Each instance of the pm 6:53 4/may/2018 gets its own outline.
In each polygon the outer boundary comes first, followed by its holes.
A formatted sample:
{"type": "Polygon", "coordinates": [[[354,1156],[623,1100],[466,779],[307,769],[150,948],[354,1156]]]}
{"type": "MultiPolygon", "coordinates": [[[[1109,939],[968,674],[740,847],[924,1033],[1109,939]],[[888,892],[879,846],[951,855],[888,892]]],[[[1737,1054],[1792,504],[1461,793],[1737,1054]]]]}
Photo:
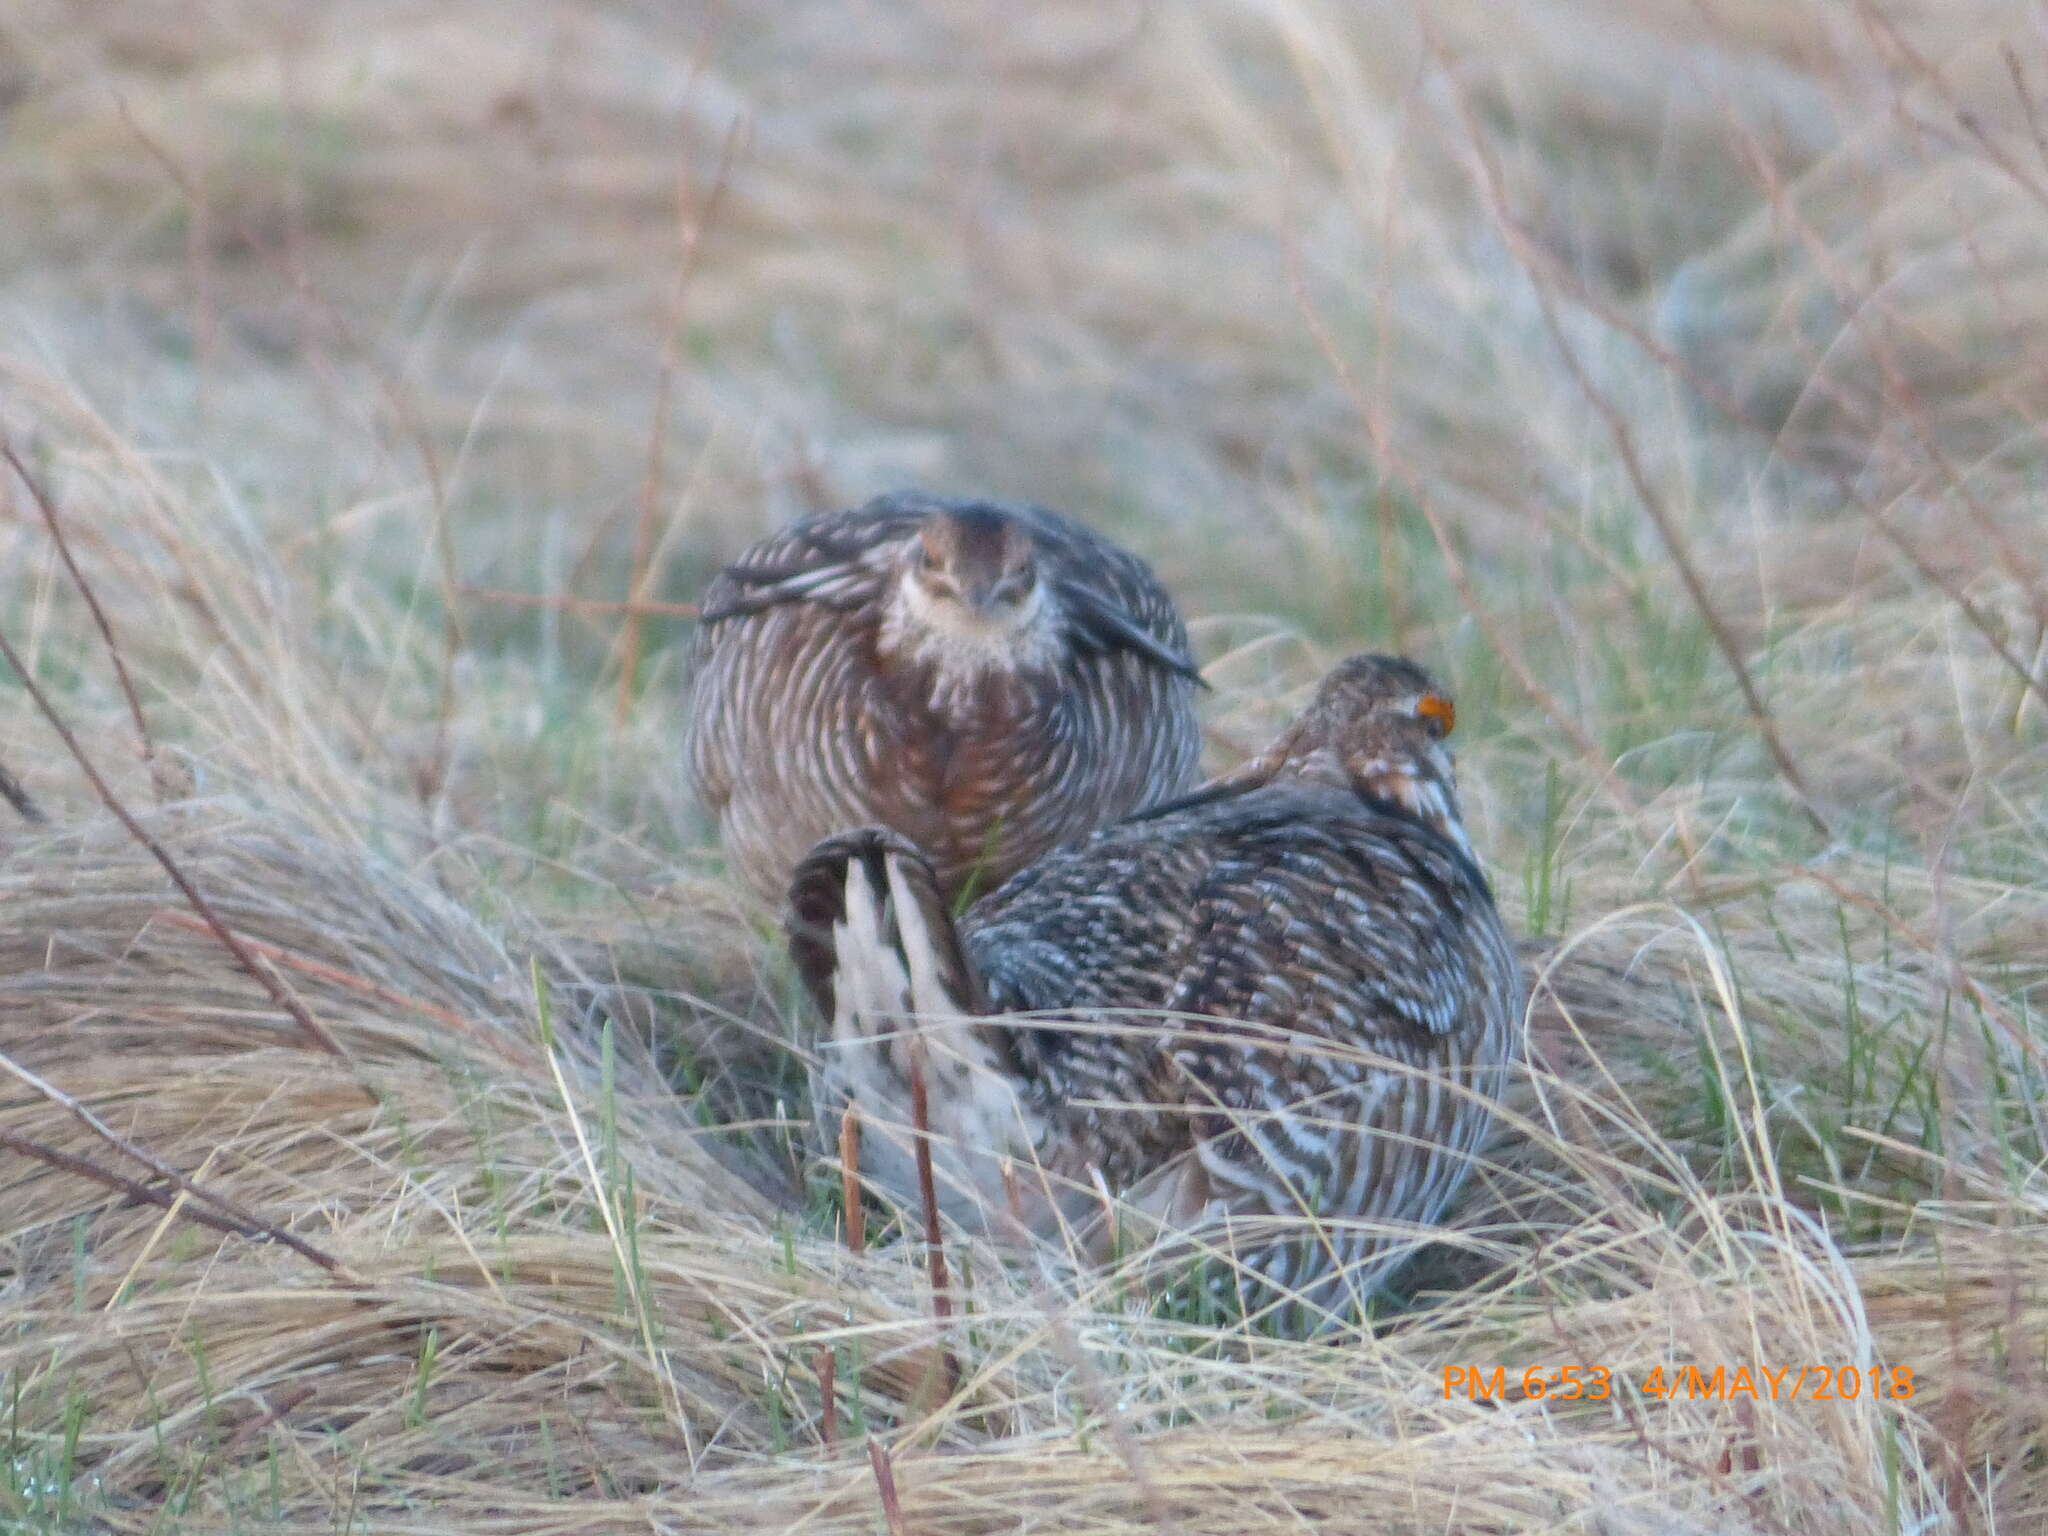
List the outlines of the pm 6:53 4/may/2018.
{"type": "Polygon", "coordinates": [[[1866,1397],[1907,1401],[1916,1394],[1912,1367],[1802,1365],[1774,1368],[1758,1365],[1700,1367],[1694,1364],[1658,1366],[1631,1374],[1605,1366],[1576,1364],[1556,1367],[1531,1366],[1516,1372],[1504,1366],[1447,1365],[1443,1369],[1443,1396],[1477,1401],[1556,1400],[1563,1402],[1608,1400],[1619,1386],[1632,1388],[1640,1396],[1663,1399],[1730,1400],[1744,1398],[1777,1401],[1846,1401],[1866,1397]]]}

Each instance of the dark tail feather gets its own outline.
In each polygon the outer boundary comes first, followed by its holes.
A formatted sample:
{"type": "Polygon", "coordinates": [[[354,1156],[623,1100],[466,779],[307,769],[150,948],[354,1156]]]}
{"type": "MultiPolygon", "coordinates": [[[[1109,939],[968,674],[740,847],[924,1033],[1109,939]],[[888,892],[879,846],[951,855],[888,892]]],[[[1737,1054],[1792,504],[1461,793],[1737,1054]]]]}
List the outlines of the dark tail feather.
{"type": "Polygon", "coordinates": [[[817,845],[793,870],[782,921],[789,952],[799,978],[824,1017],[831,1018],[834,1012],[836,957],[834,932],[845,924],[846,871],[872,833],[863,832],[832,837],[817,845]]]}
{"type": "Polygon", "coordinates": [[[1278,765],[1277,754],[1270,752],[1178,796],[1146,807],[1126,817],[1125,821],[1136,822],[1152,820],[1178,812],[1231,799],[1261,788],[1272,782],[1278,765]]]}
{"type": "Polygon", "coordinates": [[[1127,649],[1137,653],[1167,672],[1185,678],[1204,691],[1210,687],[1192,660],[1161,641],[1090,589],[1076,585],[1063,587],[1062,592],[1082,634],[1094,644],[1108,650],[1127,649]]]}
{"type": "Polygon", "coordinates": [[[887,990],[907,993],[897,1006],[910,1013],[986,1014],[986,993],[966,952],[930,863],[911,842],[883,828],[868,828],[827,838],[800,862],[793,873],[784,924],[791,957],[802,982],[826,1020],[834,1017],[843,973],[850,989],[865,998],[880,991],[884,974],[893,979],[887,990]],[[885,953],[867,952],[878,944],[885,953]]]}

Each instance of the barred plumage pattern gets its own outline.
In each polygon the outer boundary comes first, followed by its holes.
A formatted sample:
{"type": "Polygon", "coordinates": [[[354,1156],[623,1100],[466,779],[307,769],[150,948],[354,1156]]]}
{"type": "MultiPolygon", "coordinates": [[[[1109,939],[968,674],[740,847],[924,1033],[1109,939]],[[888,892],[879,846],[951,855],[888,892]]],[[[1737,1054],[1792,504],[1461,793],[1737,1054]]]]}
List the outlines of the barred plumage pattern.
{"type": "Polygon", "coordinates": [[[1524,993],[1514,949],[1466,841],[1442,735],[1450,705],[1419,668],[1394,658],[1358,657],[1335,670],[1304,714],[1261,759],[1179,802],[1102,829],[1079,847],[1047,857],[974,906],[955,930],[917,849],[878,829],[824,843],[796,872],[787,920],[794,958],[829,1024],[812,1090],[827,1135],[850,1099],[861,1109],[863,1173],[914,1206],[908,1086],[914,1060],[928,1073],[937,1169],[951,1215],[971,1221],[1007,1207],[1041,1235],[1067,1234],[1098,1258],[1114,1243],[1099,1213],[1105,1188],[1133,1220],[1233,1251],[1256,1292],[1319,1316],[1353,1312],[1440,1218],[1468,1175],[1492,1122],[1491,1101],[1518,1042],[1524,993]]]}
{"type": "Polygon", "coordinates": [[[1080,525],[1045,509],[896,493],[857,509],[805,518],[754,546],[711,584],[697,636],[686,764],[698,797],[718,818],[731,865],[766,900],[780,900],[792,865],[821,837],[876,822],[905,834],[929,855],[944,891],[991,890],[1018,868],[1114,818],[1183,791],[1195,779],[1201,744],[1191,696],[1199,681],[1176,608],[1144,562],[1080,525]]]}

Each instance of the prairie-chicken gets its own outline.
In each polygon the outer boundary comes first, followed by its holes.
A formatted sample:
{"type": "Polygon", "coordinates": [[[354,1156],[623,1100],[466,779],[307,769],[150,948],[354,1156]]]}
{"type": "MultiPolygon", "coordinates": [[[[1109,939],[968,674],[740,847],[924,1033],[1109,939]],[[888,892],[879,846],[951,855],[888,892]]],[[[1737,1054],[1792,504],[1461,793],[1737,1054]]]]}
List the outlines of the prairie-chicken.
{"type": "Polygon", "coordinates": [[[796,967],[827,1021],[812,1090],[822,1132],[833,1135],[849,1100],[860,1109],[862,1175],[916,1209],[910,1075],[923,1072],[941,1203],[954,1218],[1005,1229],[1004,1211],[1100,1260],[1125,1233],[1164,1228],[1177,1247],[1234,1253],[1251,1295],[1328,1316],[1354,1312],[1439,1219],[1468,1176],[1492,1122],[1492,1099],[1519,1043],[1524,984],[1514,949],[1465,836],[1446,747],[1453,707],[1423,671],[1405,660],[1363,655],[1339,665],[1273,747],[1238,771],[1046,857],[973,906],[955,928],[929,865],[911,843],[877,828],[825,841],[795,871],[785,922],[796,967]]]}
{"type": "Polygon", "coordinates": [[[1197,773],[1200,739],[1191,696],[1200,681],[1176,607],[1143,561],[1080,525],[1045,509],[895,493],[853,510],[808,517],[751,547],[713,582],[701,608],[685,763],[699,799],[718,819],[730,863],[766,901],[780,900],[795,862],[828,833],[879,823],[915,841],[949,899],[967,887],[986,892],[1050,849],[1076,840],[1103,823],[1186,790],[1197,773]]]}

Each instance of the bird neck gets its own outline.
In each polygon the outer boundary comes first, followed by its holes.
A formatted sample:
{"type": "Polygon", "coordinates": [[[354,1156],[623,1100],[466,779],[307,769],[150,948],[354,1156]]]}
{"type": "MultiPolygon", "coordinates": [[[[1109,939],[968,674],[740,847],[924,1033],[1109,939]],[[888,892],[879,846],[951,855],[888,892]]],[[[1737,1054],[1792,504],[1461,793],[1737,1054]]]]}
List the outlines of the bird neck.
{"type": "Polygon", "coordinates": [[[990,676],[1048,667],[1056,662],[1060,647],[1059,629],[1050,598],[1041,588],[1018,608],[1000,617],[975,612],[964,604],[932,597],[912,578],[897,582],[884,615],[878,639],[879,648],[890,661],[932,669],[935,691],[946,694],[990,676]]]}
{"type": "Polygon", "coordinates": [[[1278,773],[1290,778],[1325,785],[1375,801],[1392,804],[1445,837],[1470,858],[1474,853],[1463,824],[1448,755],[1434,743],[1415,751],[1383,746],[1380,750],[1345,754],[1331,745],[1296,743],[1282,755],[1278,773]]]}
{"type": "Polygon", "coordinates": [[[1375,759],[1355,766],[1354,786],[1371,797],[1394,803],[1450,841],[1470,859],[1475,856],[1463,823],[1454,786],[1448,774],[1438,772],[1433,764],[1416,760],[1394,761],[1375,759]]]}

